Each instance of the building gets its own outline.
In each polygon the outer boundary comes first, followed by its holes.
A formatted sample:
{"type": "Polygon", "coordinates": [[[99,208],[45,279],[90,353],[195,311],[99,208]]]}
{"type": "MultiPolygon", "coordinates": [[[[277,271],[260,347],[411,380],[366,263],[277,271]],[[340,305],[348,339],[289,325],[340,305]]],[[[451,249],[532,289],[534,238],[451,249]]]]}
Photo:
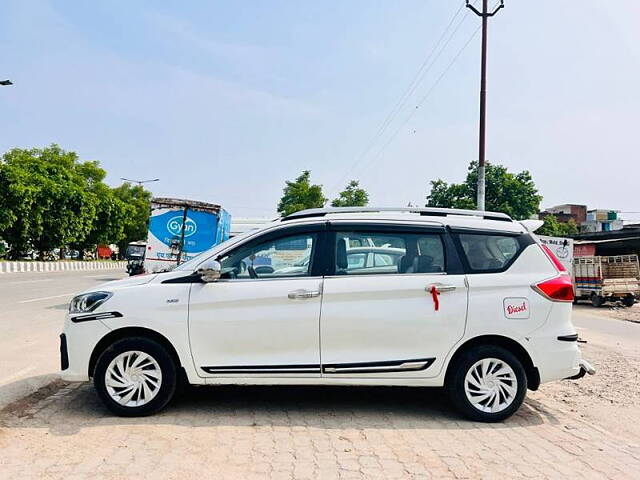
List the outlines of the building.
{"type": "Polygon", "coordinates": [[[230,238],[240,234],[253,230],[255,230],[275,220],[274,218],[237,218],[233,217],[231,223],[230,238]]]}
{"type": "Polygon", "coordinates": [[[585,256],[600,255],[604,256],[634,254],[640,254],[640,225],[631,225],[627,227],[615,230],[591,232],[584,232],[571,236],[574,240],[574,256],[585,256]]]}
{"type": "Polygon", "coordinates": [[[548,208],[542,212],[539,213],[538,217],[543,220],[546,216],[553,215],[559,222],[565,223],[572,219],[578,226],[580,232],[589,233],[615,231],[623,228],[623,223],[618,210],[598,209],[588,210],[586,205],[574,204],[563,204],[548,208]]]}
{"type": "Polygon", "coordinates": [[[571,204],[563,204],[548,208],[539,214],[539,218],[542,219],[551,214],[555,216],[557,220],[564,223],[571,219],[575,221],[578,226],[587,220],[587,205],[571,204]]]}
{"type": "Polygon", "coordinates": [[[580,232],[589,233],[614,231],[623,229],[623,223],[620,217],[620,211],[602,209],[588,210],[586,220],[580,224],[580,232]]]}

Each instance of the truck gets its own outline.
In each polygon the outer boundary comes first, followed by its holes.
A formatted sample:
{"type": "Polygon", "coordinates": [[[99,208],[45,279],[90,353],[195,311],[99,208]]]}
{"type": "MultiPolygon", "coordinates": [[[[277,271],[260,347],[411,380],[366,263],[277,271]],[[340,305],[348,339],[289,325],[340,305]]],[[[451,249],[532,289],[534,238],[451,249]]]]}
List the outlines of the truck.
{"type": "Polygon", "coordinates": [[[637,254],[604,256],[583,256],[574,258],[573,279],[575,300],[589,300],[594,307],[601,307],[605,302],[622,301],[625,306],[633,306],[636,300],[640,298],[640,268],[637,254]]]}
{"type": "Polygon", "coordinates": [[[168,271],[214,246],[229,238],[231,215],[219,205],[197,201],[172,198],[157,197],[152,199],[144,264],[144,273],[152,273],[168,271]]]}

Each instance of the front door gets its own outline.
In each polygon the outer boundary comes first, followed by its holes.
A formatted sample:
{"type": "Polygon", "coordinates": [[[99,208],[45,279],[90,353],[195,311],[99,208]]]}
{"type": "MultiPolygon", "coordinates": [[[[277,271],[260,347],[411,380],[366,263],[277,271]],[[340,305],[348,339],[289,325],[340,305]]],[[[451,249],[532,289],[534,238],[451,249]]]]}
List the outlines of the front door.
{"type": "Polygon", "coordinates": [[[464,334],[467,309],[467,289],[461,268],[448,268],[457,257],[454,251],[445,253],[445,244],[449,245],[443,230],[377,230],[360,226],[348,229],[337,224],[334,228],[335,263],[333,275],[325,277],[321,324],[322,375],[342,378],[405,377],[432,377],[438,374],[449,351],[464,334]]]}
{"type": "Polygon", "coordinates": [[[284,233],[267,234],[237,247],[220,259],[223,277],[217,282],[192,284],[189,311],[189,334],[193,360],[200,375],[206,377],[254,376],[262,377],[283,376],[315,377],[320,375],[319,321],[322,292],[322,277],[314,275],[314,257],[320,232],[311,230],[302,231],[290,228],[284,233]]]}

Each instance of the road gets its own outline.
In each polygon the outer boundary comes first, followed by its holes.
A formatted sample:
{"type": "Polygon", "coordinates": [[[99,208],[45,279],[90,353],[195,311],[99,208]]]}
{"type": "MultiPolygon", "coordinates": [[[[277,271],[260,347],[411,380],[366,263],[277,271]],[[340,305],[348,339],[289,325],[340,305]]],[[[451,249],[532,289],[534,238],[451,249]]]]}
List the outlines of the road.
{"type": "Polygon", "coordinates": [[[50,272],[43,273],[33,272],[6,274],[0,275],[0,330],[2,334],[0,338],[0,409],[15,400],[31,393],[54,379],[59,366],[59,348],[58,337],[62,330],[64,315],[69,301],[75,293],[110,280],[124,278],[125,272],[118,270],[98,270],[94,271],[50,272]]]}
{"type": "Polygon", "coordinates": [[[605,317],[603,311],[578,306],[573,314],[582,339],[584,355],[598,368],[598,375],[580,380],[545,384],[538,392],[531,392],[519,412],[503,424],[489,425],[464,421],[451,409],[439,391],[414,388],[227,387],[190,389],[157,416],[131,419],[113,417],[101,406],[91,384],[64,384],[54,376],[59,367],[58,340],[67,303],[74,293],[123,276],[124,272],[97,271],[8,274],[0,275],[0,328],[0,475],[1,479],[48,478],[183,478],[192,474],[209,478],[533,478],[637,478],[640,462],[640,325],[605,317]]]}
{"type": "MultiPolygon", "coordinates": [[[[580,334],[611,344],[621,343],[628,347],[640,347],[640,324],[621,320],[603,318],[603,314],[607,313],[607,308],[597,309],[591,306],[583,305],[576,305],[573,311],[573,322],[580,334]]],[[[640,305],[637,305],[632,308],[639,309],[640,305]]]]}

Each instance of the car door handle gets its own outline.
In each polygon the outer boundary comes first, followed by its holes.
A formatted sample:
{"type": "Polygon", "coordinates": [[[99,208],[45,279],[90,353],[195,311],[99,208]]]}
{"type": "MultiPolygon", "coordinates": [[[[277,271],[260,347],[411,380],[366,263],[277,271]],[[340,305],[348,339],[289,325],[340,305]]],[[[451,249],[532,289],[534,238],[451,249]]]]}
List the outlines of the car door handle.
{"type": "Polygon", "coordinates": [[[288,293],[288,299],[301,299],[312,298],[320,296],[320,290],[312,290],[298,289],[300,290],[295,290],[288,293]]]}
{"type": "Polygon", "coordinates": [[[454,285],[450,285],[438,283],[434,283],[426,287],[425,289],[427,292],[431,292],[433,287],[435,287],[439,293],[442,293],[454,291],[457,287],[454,285]]]}

